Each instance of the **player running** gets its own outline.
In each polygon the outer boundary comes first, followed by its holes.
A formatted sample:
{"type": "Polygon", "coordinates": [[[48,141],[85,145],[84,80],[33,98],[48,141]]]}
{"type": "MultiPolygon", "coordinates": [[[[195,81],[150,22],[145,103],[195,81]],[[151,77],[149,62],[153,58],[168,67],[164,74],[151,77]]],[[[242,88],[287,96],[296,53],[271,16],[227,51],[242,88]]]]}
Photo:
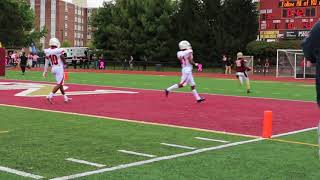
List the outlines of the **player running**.
{"type": "Polygon", "coordinates": [[[200,97],[195,87],[196,84],[195,84],[192,72],[193,65],[198,66],[198,63],[195,63],[193,59],[193,51],[190,43],[189,42],[184,40],[179,43],[179,49],[182,51],[178,51],[177,56],[181,63],[182,68],[182,72],[181,81],[179,84],[175,84],[165,90],[165,94],[168,98],[169,93],[175,89],[185,87],[188,83],[191,87],[192,92],[198,103],[205,101],[205,98],[200,97]]]}
{"type": "Polygon", "coordinates": [[[58,39],[56,38],[51,38],[49,42],[49,44],[50,48],[46,49],[45,50],[45,54],[46,56],[44,69],[43,76],[47,78],[47,72],[49,64],[50,63],[52,68],[51,69],[52,74],[54,75],[56,80],[57,84],[53,89],[51,93],[46,97],[48,101],[52,104],[53,104],[53,97],[55,93],[56,93],[59,89],[64,97],[64,101],[68,103],[71,99],[66,96],[63,86],[64,84],[64,65],[66,65],[66,63],[63,49],[60,49],[60,43],[58,39]]]}
{"type": "Polygon", "coordinates": [[[238,52],[237,55],[237,60],[235,61],[236,67],[236,77],[239,79],[241,86],[245,80],[246,84],[247,93],[250,93],[250,85],[249,78],[247,74],[247,70],[248,71],[252,70],[250,68],[246,66],[247,61],[243,58],[243,54],[242,52],[238,52]]]}

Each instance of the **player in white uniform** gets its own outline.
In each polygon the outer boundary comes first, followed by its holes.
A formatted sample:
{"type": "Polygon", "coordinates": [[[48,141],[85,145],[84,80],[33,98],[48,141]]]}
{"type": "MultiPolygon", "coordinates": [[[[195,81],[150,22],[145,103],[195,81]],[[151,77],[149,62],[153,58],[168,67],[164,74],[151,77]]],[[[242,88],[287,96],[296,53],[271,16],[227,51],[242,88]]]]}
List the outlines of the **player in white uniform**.
{"type": "Polygon", "coordinates": [[[70,100],[65,93],[63,86],[64,84],[64,65],[66,65],[66,63],[63,49],[60,49],[60,44],[59,40],[55,38],[51,38],[49,42],[49,44],[50,48],[46,49],[45,48],[45,53],[46,57],[44,71],[42,76],[47,77],[47,72],[49,64],[50,63],[52,68],[51,69],[52,74],[54,75],[56,80],[57,84],[53,89],[51,93],[47,96],[47,99],[52,105],[53,101],[53,97],[55,93],[56,93],[59,89],[64,97],[64,101],[67,102],[70,100]]]}
{"type": "Polygon", "coordinates": [[[175,84],[165,90],[165,94],[168,98],[169,93],[175,89],[180,88],[181,88],[187,85],[187,84],[191,86],[191,89],[193,94],[195,98],[198,103],[202,102],[206,99],[201,97],[200,97],[195,87],[196,83],[195,85],[194,79],[192,73],[193,65],[198,66],[198,63],[195,63],[193,60],[193,51],[190,43],[189,42],[184,40],[179,43],[179,49],[182,51],[178,51],[177,56],[178,59],[180,60],[182,68],[182,73],[181,80],[179,84],[175,84]]]}

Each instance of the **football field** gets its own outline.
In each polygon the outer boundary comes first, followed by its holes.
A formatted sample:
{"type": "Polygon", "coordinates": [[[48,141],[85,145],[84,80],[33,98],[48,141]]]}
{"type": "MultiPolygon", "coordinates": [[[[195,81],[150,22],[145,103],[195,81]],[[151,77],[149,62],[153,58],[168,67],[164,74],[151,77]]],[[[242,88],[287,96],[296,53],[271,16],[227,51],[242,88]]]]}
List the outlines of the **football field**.
{"type": "Polygon", "coordinates": [[[319,111],[314,103],[315,99],[314,85],[296,82],[252,81],[253,94],[247,95],[235,79],[223,79],[203,77],[195,77],[199,93],[206,98],[206,102],[197,104],[188,88],[171,94],[166,98],[162,90],[179,80],[180,76],[97,73],[86,73],[74,72],[69,74],[69,79],[66,83],[67,90],[73,101],[65,105],[61,96],[56,96],[54,104],[50,104],[44,99],[52,87],[53,78],[43,79],[40,72],[29,72],[23,77],[16,71],[9,71],[6,78],[0,79],[0,179],[73,179],[77,178],[88,179],[315,179],[320,178],[316,127],[319,119],[319,111]],[[272,110],[274,115],[273,130],[274,138],[268,140],[260,138],[262,129],[263,114],[264,110],[272,110]]]}

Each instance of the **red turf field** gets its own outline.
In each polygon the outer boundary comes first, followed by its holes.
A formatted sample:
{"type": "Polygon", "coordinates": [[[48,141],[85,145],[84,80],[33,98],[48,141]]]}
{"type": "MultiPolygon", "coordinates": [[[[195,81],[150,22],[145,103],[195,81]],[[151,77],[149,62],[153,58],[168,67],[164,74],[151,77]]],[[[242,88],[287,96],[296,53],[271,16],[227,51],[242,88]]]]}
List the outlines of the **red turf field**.
{"type": "MultiPolygon", "coordinates": [[[[319,117],[319,112],[314,103],[293,101],[254,98],[223,96],[217,95],[205,95],[207,102],[200,104],[195,103],[194,99],[191,93],[176,93],[170,94],[169,98],[164,97],[163,91],[133,89],[115,88],[100,86],[70,85],[68,91],[82,91],[107,89],[139,92],[136,94],[113,94],[91,95],[81,95],[73,96],[72,102],[68,104],[63,103],[62,97],[56,97],[53,105],[49,104],[44,97],[16,97],[15,94],[24,90],[0,90],[0,104],[6,104],[45,109],[111,117],[150,122],[213,130],[261,136],[261,130],[263,114],[264,110],[272,110],[274,114],[274,119],[273,130],[274,134],[278,134],[317,126],[317,119],[314,117],[319,117]]],[[[0,82],[6,82],[2,79],[0,82]]]]}

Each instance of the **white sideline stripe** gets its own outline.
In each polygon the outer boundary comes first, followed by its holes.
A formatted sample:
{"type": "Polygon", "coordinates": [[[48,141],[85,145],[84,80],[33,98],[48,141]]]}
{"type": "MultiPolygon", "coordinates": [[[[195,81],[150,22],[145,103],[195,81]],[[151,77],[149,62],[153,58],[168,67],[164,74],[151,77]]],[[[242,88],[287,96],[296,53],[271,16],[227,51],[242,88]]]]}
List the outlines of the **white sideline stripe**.
{"type": "Polygon", "coordinates": [[[228,143],[229,141],[220,140],[208,138],[198,137],[194,137],[197,139],[207,141],[211,141],[224,143],[228,143]]]}
{"type": "Polygon", "coordinates": [[[161,143],[159,144],[172,147],[175,147],[180,148],[193,150],[197,149],[197,148],[186,146],[179,145],[175,144],[161,143]]]}
{"type": "Polygon", "coordinates": [[[44,177],[37,175],[36,175],[29,173],[13,169],[6,167],[0,166],[0,171],[6,172],[9,173],[14,174],[25,177],[29,177],[35,179],[40,179],[44,178],[44,177]]]}
{"type": "Polygon", "coordinates": [[[120,152],[130,154],[141,156],[148,157],[158,157],[156,155],[152,155],[148,154],[135,152],[131,151],[123,150],[117,150],[120,152]]]}
{"type": "Polygon", "coordinates": [[[68,158],[65,160],[69,161],[79,163],[93,166],[101,168],[101,167],[105,167],[106,165],[96,163],[90,162],[83,160],[76,159],[72,158],[68,158]]]}
{"type": "Polygon", "coordinates": [[[273,138],[285,136],[299,133],[303,132],[312,131],[310,130],[315,130],[319,127],[311,127],[313,128],[308,128],[300,130],[290,132],[286,133],[285,133],[274,135],[271,137],[273,138]]]}
{"type": "Polygon", "coordinates": [[[201,153],[209,151],[217,150],[229,147],[255,142],[263,140],[263,138],[259,138],[257,139],[252,139],[250,140],[237,142],[223,145],[200,149],[189,152],[187,152],[179,154],[172,155],[160,157],[155,158],[147,160],[137,162],[126,164],[119,165],[114,167],[101,169],[77,174],[69,175],[70,176],[59,177],[51,179],[52,180],[66,180],[73,179],[86,176],[108,172],[126,168],[144,165],[165,160],[175,159],[179,157],[183,157],[201,153]]]}
{"type": "MultiPolygon", "coordinates": [[[[251,99],[260,99],[281,101],[298,102],[307,103],[311,103],[315,104],[316,102],[317,101],[305,100],[295,100],[282,98],[280,99],[274,98],[260,97],[246,96],[228,95],[221,94],[207,93],[202,93],[200,94],[217,96],[230,97],[246,98],[251,99]]],[[[156,89],[140,88],[125,87],[123,86],[119,87],[117,86],[113,86],[90,84],[83,84],[73,83],[69,83],[67,84],[80,85],[94,86],[103,87],[107,87],[123,89],[128,89],[141,90],[145,90],[154,91],[163,92],[163,90],[156,89]]],[[[23,80],[7,79],[3,79],[7,81],[12,80],[16,81],[42,83],[50,84],[54,84],[54,82],[42,81],[23,80]]],[[[185,94],[190,92],[174,92],[177,93],[181,93],[185,94]]],[[[104,82],[102,81],[94,81],[98,83],[104,82]]],[[[242,90],[236,90],[240,92],[241,91],[242,93],[242,90]]],[[[273,81],[271,81],[269,82],[273,83],[273,81]]],[[[227,80],[225,79],[220,79],[223,80],[227,80]]],[[[269,81],[264,81],[264,82],[268,82],[269,81]]],[[[109,73],[112,74],[114,73],[109,73]]],[[[215,78],[218,79],[220,78],[215,78]]],[[[230,79],[233,80],[235,79],[230,79]]]]}

